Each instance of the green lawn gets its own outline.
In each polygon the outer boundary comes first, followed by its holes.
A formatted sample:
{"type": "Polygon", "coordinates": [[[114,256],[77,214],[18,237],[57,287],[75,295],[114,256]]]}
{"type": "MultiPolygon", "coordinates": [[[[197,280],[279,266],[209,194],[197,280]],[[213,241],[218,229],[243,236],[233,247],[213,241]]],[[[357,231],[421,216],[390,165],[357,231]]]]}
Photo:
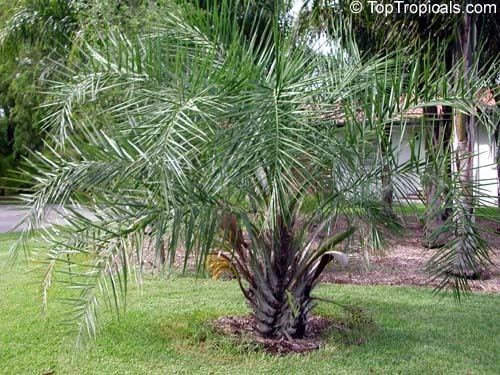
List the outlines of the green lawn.
{"type": "MultiPolygon", "coordinates": [[[[90,374],[363,374],[371,373],[432,374],[500,374],[500,295],[475,295],[460,307],[450,298],[435,298],[428,289],[328,285],[320,288],[317,294],[340,302],[362,306],[368,311],[379,327],[368,334],[366,344],[359,346],[346,344],[337,332],[330,333],[324,348],[312,354],[277,357],[233,346],[230,341],[211,332],[205,321],[226,314],[243,314],[247,311],[235,283],[186,278],[146,280],[143,292],[134,290],[130,293],[127,312],[122,315],[119,321],[107,314],[103,315],[101,333],[94,344],[74,352],[75,327],[62,324],[63,315],[57,303],[53,304],[48,320],[41,320],[39,306],[37,274],[25,272],[29,267],[21,265],[10,270],[0,267],[0,373],[5,374],[90,374]]],[[[7,251],[15,236],[3,234],[0,238],[0,266],[6,263],[7,251]]],[[[323,302],[317,311],[324,315],[341,316],[339,308],[323,302]]]]}

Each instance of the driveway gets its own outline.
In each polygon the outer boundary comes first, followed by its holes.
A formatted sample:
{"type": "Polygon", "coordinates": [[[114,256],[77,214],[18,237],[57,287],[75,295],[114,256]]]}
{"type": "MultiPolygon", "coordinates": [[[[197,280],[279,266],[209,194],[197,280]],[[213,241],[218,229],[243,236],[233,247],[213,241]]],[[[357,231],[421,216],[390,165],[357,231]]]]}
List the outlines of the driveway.
{"type": "MultiPolygon", "coordinates": [[[[23,230],[25,226],[20,224],[22,220],[28,213],[28,209],[21,206],[13,205],[0,205],[0,233],[5,233],[11,231],[19,231],[23,230]]],[[[46,219],[42,225],[43,226],[54,224],[64,223],[63,213],[58,212],[61,208],[55,205],[49,209],[46,219]]]]}

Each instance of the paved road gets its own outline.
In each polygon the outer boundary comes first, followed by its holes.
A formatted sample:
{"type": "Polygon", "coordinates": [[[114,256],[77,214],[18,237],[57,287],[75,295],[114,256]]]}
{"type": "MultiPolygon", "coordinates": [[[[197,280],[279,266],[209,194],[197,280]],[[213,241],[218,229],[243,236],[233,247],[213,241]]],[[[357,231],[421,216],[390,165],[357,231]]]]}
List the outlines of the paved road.
{"type": "MultiPolygon", "coordinates": [[[[0,205],[0,233],[5,233],[11,231],[19,231],[23,229],[25,225],[19,225],[24,217],[27,215],[28,210],[20,206],[12,205],[0,205]]],[[[43,226],[58,223],[63,223],[64,221],[63,214],[59,212],[61,207],[54,206],[49,209],[45,222],[44,221],[43,226]]]]}

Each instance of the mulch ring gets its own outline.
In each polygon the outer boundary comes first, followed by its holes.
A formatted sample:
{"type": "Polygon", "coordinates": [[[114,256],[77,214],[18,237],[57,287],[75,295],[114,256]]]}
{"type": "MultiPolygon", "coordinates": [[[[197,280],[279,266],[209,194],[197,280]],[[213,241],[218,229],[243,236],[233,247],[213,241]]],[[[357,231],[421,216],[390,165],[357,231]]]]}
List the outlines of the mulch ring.
{"type": "MultiPolygon", "coordinates": [[[[321,277],[322,282],[341,284],[370,285],[415,286],[436,287],[440,280],[433,279],[426,271],[426,264],[433,255],[439,253],[443,249],[426,249],[422,245],[423,228],[415,217],[407,216],[405,220],[405,232],[399,236],[387,236],[387,246],[383,255],[370,255],[368,269],[359,258],[350,257],[348,267],[340,267],[334,264],[323,273],[321,277]]],[[[473,291],[492,293],[500,293],[500,235],[495,232],[497,224],[483,219],[479,219],[477,224],[484,231],[482,235],[491,248],[491,256],[492,265],[483,271],[479,280],[470,280],[469,285],[473,291]]]]}
{"type": "Polygon", "coordinates": [[[323,342],[322,338],[327,331],[337,326],[334,320],[327,318],[318,316],[314,316],[309,319],[305,337],[302,339],[296,339],[291,341],[274,339],[268,339],[258,336],[255,329],[255,319],[251,316],[228,316],[219,318],[212,323],[216,331],[234,338],[239,342],[244,342],[256,344],[263,348],[266,352],[279,355],[307,353],[320,348],[323,342]]]}

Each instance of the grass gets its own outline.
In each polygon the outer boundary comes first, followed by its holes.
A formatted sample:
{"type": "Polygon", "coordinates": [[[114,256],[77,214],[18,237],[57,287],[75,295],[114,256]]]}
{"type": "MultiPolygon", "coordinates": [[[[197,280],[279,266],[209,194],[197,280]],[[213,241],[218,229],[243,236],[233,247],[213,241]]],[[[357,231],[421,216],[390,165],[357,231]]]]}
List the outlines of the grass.
{"type": "MultiPolygon", "coordinates": [[[[385,287],[365,287],[342,285],[323,285],[315,294],[346,304],[362,306],[376,322],[378,329],[367,332],[367,342],[362,345],[346,345],[344,338],[333,332],[328,335],[325,347],[311,354],[277,357],[233,345],[230,340],[211,331],[206,322],[222,315],[247,313],[236,283],[188,278],[148,278],[142,291],[134,289],[130,292],[127,311],[118,319],[105,312],[101,318],[102,329],[96,341],[78,351],[74,350],[75,326],[63,324],[68,310],[58,302],[53,303],[47,320],[40,317],[37,274],[25,272],[32,266],[21,264],[12,269],[0,268],[0,374],[6,374],[170,374],[375,374],[498,374],[500,370],[500,328],[499,318],[500,296],[474,294],[465,304],[457,305],[451,297],[435,298],[429,289],[385,287]]],[[[0,235],[0,267],[6,263],[8,249],[16,235],[0,235]]],[[[333,304],[321,303],[316,311],[321,314],[341,317],[342,311],[333,304]]]]}

